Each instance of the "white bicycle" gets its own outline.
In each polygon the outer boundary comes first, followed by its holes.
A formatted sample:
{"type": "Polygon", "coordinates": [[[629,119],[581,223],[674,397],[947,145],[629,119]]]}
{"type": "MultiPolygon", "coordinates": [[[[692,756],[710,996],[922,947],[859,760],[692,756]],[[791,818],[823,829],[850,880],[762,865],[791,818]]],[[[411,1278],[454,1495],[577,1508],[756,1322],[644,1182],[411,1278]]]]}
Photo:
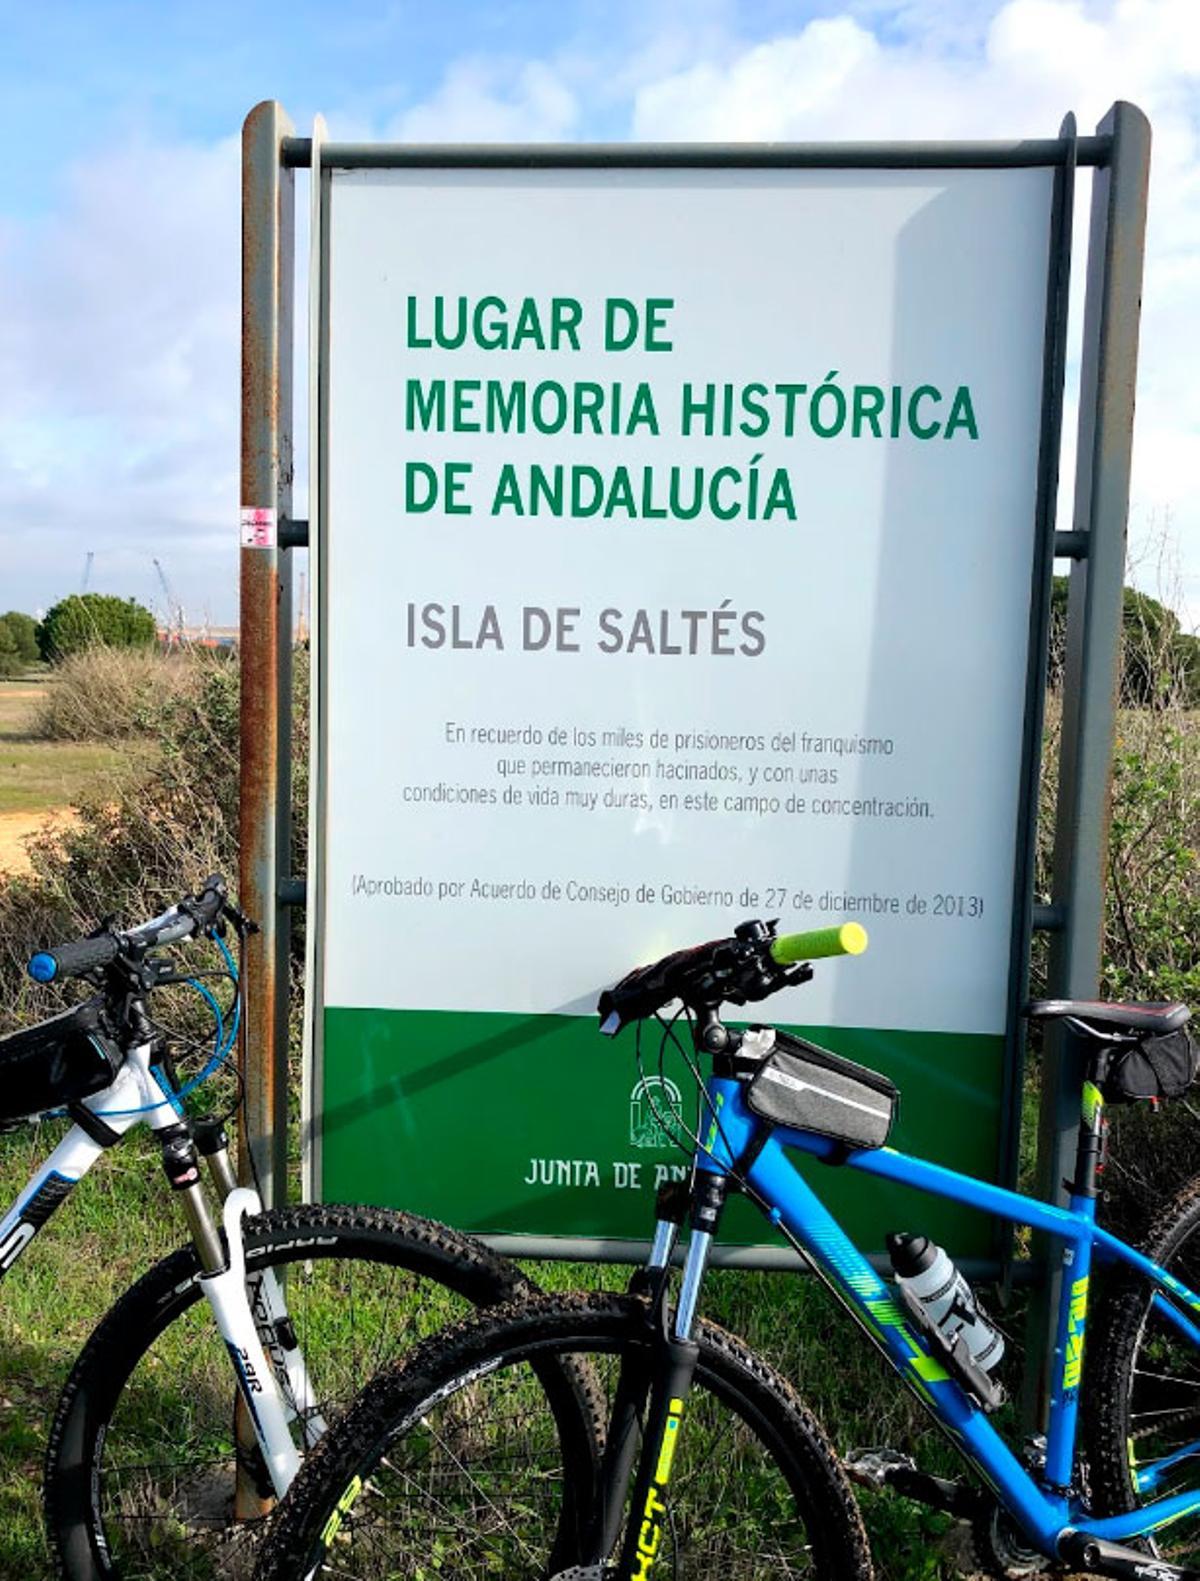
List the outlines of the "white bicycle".
{"type": "Polygon", "coordinates": [[[231,926],[242,948],[252,925],[230,903],[223,879],[213,875],[199,892],[135,929],[101,928],[95,935],[38,953],[28,968],[37,981],[86,978],[97,991],[72,1009],[0,1040],[0,1122],[63,1109],[74,1123],[0,1223],[0,1275],[5,1275],[91,1167],[137,1126],[146,1124],[160,1145],[167,1187],[183,1208],[191,1241],[139,1278],[103,1318],[74,1365],[55,1414],[47,1452],[44,1495],[48,1533],[59,1575],[76,1581],[235,1577],[246,1571],[258,1519],[285,1493],[304,1453],[386,1359],[473,1304],[492,1303],[532,1287],[519,1270],[474,1241],[432,1221],[377,1208],[306,1204],[263,1212],[257,1191],[237,1186],[228,1155],[227,1114],[188,1118],[184,1103],[193,1089],[229,1059],[241,1016],[240,968],[225,940],[231,926]],[[214,1050],[197,1076],[181,1086],[175,1078],[168,1038],[147,1009],[155,990],[182,981],[200,991],[216,1019],[214,1050]],[[214,940],[223,964],[214,972],[188,973],[161,951],[196,935],[214,940]],[[223,978],[234,997],[223,1011],[206,978],[223,978]]]}

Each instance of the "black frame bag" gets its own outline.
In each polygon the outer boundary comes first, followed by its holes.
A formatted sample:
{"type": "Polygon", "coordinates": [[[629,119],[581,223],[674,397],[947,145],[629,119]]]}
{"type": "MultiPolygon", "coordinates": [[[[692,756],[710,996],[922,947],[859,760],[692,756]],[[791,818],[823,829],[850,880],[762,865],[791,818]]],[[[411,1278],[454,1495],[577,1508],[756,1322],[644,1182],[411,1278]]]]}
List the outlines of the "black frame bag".
{"type": "Polygon", "coordinates": [[[100,1091],[113,1082],[123,1063],[123,1054],[106,1031],[103,996],[96,996],[46,1021],[0,1038],[0,1121],[15,1121],[67,1105],[100,1091]]]}
{"type": "Polygon", "coordinates": [[[1186,1027],[1172,1032],[1144,1038],[1115,1055],[1103,1084],[1104,1096],[1109,1103],[1118,1104],[1149,1100],[1168,1100],[1182,1096],[1195,1081],[1200,1065],[1200,1049],[1186,1027]]]}
{"type": "Polygon", "coordinates": [[[898,1107],[899,1091],[886,1076],[791,1034],[775,1030],[773,1047],[747,1087],[747,1103],[753,1113],[778,1125],[815,1132],[853,1148],[874,1148],[885,1145],[898,1107]]]}

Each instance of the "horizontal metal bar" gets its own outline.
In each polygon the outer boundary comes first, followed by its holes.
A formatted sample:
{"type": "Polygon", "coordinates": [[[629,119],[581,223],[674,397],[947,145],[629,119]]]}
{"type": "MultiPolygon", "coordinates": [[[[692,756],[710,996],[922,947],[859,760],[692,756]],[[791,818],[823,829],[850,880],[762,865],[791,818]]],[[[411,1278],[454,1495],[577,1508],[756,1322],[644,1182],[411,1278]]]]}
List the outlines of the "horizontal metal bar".
{"type": "Polygon", "coordinates": [[[1034,904],[1032,911],[1032,924],[1035,931],[1050,932],[1060,932],[1065,924],[1065,912],[1063,907],[1054,905],[1034,904]]]}
{"type": "MultiPolygon", "coordinates": [[[[502,1234],[494,1234],[477,1237],[490,1247],[510,1257],[545,1260],[566,1260],[598,1263],[643,1264],[649,1255],[650,1242],[632,1239],[613,1239],[502,1234]]],[[[790,1248],[773,1246],[751,1247],[717,1244],[711,1249],[710,1264],[717,1267],[799,1272],[811,1272],[809,1264],[790,1248]]],[[[955,1262],[971,1283],[997,1283],[1002,1276],[1002,1264],[995,1259],[963,1258],[955,1262]]],[[[1019,1285],[1035,1284],[1042,1275],[1037,1263],[1023,1258],[1012,1263],[1012,1278],[1019,1285]]],[[[890,1259],[880,1252],[867,1258],[880,1274],[891,1273],[890,1259]]],[[[671,1262],[682,1265],[686,1250],[686,1242],[676,1245],[671,1262]]]]}
{"type": "Polygon", "coordinates": [[[279,880],[276,892],[277,901],[280,906],[291,908],[303,908],[306,903],[307,888],[306,879],[292,877],[279,880]]]}
{"type": "MultiPolygon", "coordinates": [[[[322,143],[320,159],[322,169],[404,168],[785,168],[870,169],[1005,168],[1065,165],[1073,148],[1080,166],[1104,166],[1109,160],[1112,139],[1103,135],[1072,140],[1059,138],[996,142],[831,143],[827,144],[592,143],[523,145],[322,143]]],[[[282,160],[285,167],[309,168],[312,158],[311,139],[291,137],[283,142],[282,160]]]]}
{"type": "MultiPolygon", "coordinates": [[[[511,1257],[603,1263],[643,1264],[649,1255],[650,1242],[633,1239],[616,1239],[505,1234],[479,1236],[491,1248],[511,1257]]],[[[809,1266],[794,1250],[783,1247],[744,1247],[718,1244],[712,1248],[711,1264],[720,1267],[755,1268],[785,1271],[807,1271],[809,1266]]],[[[677,1245],[672,1260],[677,1264],[682,1263],[686,1245],[677,1245]]]]}
{"type": "Polygon", "coordinates": [[[286,518],[280,521],[278,529],[278,546],[285,549],[296,548],[307,548],[309,544],[309,521],[286,518]]]}
{"type": "Polygon", "coordinates": [[[1054,558],[1061,559],[1081,560],[1087,557],[1089,550],[1089,535],[1086,531],[1057,531],[1054,536],[1054,558]]]}

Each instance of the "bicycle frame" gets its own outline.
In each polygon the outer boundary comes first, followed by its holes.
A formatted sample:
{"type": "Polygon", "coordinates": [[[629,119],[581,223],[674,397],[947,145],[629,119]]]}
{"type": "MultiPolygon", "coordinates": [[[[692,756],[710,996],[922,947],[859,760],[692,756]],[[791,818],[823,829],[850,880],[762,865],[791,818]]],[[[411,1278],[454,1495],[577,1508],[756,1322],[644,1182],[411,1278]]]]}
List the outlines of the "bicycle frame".
{"type": "MultiPolygon", "coordinates": [[[[714,1118],[694,1161],[699,1172],[724,1177],[741,1158],[752,1158],[746,1177],[772,1220],[778,1219],[868,1334],[886,1354],[909,1389],[917,1395],[1040,1552],[1055,1558],[1067,1530],[1114,1542],[1152,1532],[1200,1508],[1200,1488],[1161,1499],[1131,1513],[1103,1519],[1089,1518],[1072,1486],[1079,1395],[1091,1265],[1094,1257],[1125,1265],[1158,1286],[1153,1303],[1185,1338],[1200,1349],[1199,1297],[1162,1268],[1095,1223],[1095,1199],[1073,1193],[1067,1209],[1048,1205],[886,1147],[850,1152],[816,1133],[773,1127],[749,1112],[742,1083],[727,1077],[711,1077],[706,1085],[708,1114],[714,1118]],[[1042,1477],[1036,1479],[1004,1443],[979,1405],[940,1364],[892,1297],[892,1293],[785,1154],[789,1147],[828,1162],[956,1201],[1012,1223],[1027,1225],[1063,1243],[1064,1280],[1056,1323],[1056,1364],[1042,1477]]],[[[1168,1468],[1167,1462],[1138,1468],[1139,1485],[1150,1491],[1168,1468]]],[[[1171,1465],[1200,1450],[1200,1441],[1169,1457],[1171,1465]]]]}
{"type": "MultiPolygon", "coordinates": [[[[277,1495],[282,1497],[298,1469],[300,1460],[287,1424],[302,1415],[309,1444],[325,1427],[311,1411],[312,1391],[299,1347],[284,1349],[278,1337],[288,1313],[279,1280],[271,1268],[246,1274],[241,1232],[241,1216],[262,1211],[257,1193],[241,1188],[232,1192],[221,1191],[229,1251],[224,1267],[201,1273],[197,1278],[231,1358],[237,1384],[244,1400],[277,1495]]],[[[0,1224],[0,1278],[12,1268],[36,1235],[113,1142],[142,1122],[158,1133],[180,1125],[174,1100],[152,1066],[151,1044],[132,1047],[112,1084],[83,1102],[114,1140],[98,1140],[77,1122],[32,1177],[0,1224]]]]}

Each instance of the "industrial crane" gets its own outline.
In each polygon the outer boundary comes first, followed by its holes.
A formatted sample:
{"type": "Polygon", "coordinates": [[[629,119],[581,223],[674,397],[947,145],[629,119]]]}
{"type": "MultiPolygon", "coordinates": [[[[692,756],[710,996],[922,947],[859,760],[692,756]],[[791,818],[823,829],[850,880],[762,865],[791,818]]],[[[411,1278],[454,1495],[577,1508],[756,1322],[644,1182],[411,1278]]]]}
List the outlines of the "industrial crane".
{"type": "Polygon", "coordinates": [[[182,646],[185,639],[184,614],[182,606],[176,597],[160,562],[155,556],[151,558],[166,600],[167,610],[167,621],[166,626],[168,646],[182,646]]]}

